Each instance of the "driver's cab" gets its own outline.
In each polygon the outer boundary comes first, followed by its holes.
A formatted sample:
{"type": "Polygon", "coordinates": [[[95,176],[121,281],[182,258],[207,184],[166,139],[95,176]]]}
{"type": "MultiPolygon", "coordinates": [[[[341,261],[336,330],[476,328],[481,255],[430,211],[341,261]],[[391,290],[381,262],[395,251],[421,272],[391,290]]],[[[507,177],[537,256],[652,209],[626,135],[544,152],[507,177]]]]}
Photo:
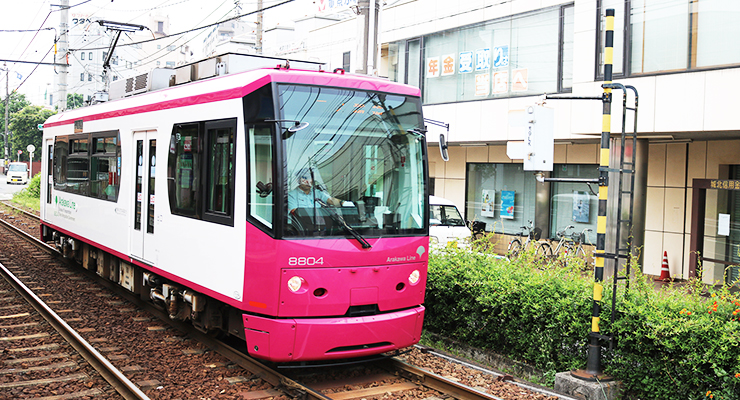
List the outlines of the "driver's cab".
{"type": "Polygon", "coordinates": [[[439,197],[429,196],[430,217],[429,226],[430,238],[430,245],[440,247],[452,246],[457,247],[467,247],[470,242],[472,234],[471,230],[469,229],[455,204],[449,200],[439,197]]]}

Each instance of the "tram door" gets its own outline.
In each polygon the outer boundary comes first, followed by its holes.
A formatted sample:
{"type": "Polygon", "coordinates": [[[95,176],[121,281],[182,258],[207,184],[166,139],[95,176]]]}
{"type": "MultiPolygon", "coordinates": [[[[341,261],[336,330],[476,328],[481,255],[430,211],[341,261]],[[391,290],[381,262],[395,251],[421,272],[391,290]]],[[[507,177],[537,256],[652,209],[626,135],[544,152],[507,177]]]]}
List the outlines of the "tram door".
{"type": "Polygon", "coordinates": [[[157,264],[155,234],[155,196],[156,146],[155,131],[134,132],[134,175],[132,195],[133,212],[130,239],[132,257],[154,264],[157,264]]]}
{"type": "Polygon", "coordinates": [[[50,206],[51,208],[52,200],[53,172],[53,139],[47,139],[44,144],[46,147],[47,153],[47,157],[43,160],[42,158],[41,173],[46,175],[46,187],[44,188],[45,198],[41,199],[41,203],[47,203],[40,208],[40,215],[43,220],[47,217],[47,210],[50,206]]]}

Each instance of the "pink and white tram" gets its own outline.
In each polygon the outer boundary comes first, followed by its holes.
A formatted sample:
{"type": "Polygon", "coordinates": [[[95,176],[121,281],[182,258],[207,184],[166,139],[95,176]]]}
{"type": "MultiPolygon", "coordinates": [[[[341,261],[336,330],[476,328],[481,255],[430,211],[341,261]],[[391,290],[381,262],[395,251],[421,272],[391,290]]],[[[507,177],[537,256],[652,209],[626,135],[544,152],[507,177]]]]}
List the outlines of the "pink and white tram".
{"type": "Polygon", "coordinates": [[[428,172],[419,89],[379,79],[333,72],[313,72],[274,68],[242,72],[176,86],[57,114],[44,123],[41,235],[92,270],[168,310],[171,318],[190,321],[204,331],[223,331],[245,340],[251,356],[278,362],[320,360],[366,356],[403,348],[418,342],[422,327],[428,255],[428,172]],[[311,178],[310,201],[289,206],[292,191],[311,178]]]}

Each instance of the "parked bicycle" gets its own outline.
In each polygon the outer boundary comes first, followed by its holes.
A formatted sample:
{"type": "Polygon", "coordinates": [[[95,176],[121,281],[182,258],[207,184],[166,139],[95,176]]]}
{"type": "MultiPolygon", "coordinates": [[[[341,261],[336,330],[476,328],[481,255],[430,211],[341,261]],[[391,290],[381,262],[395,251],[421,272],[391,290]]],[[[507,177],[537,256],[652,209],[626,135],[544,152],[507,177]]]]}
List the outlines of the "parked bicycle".
{"type": "Polygon", "coordinates": [[[468,226],[471,230],[472,234],[472,242],[474,247],[479,251],[488,251],[492,248],[492,244],[490,241],[489,235],[486,231],[486,222],[479,221],[473,220],[475,221],[468,221],[468,226]]]}
{"type": "MultiPolygon", "coordinates": [[[[529,226],[521,226],[522,231],[517,234],[518,237],[511,240],[508,245],[507,256],[510,260],[516,259],[522,252],[526,252],[529,247],[538,243],[542,232],[541,228],[535,228],[533,225],[533,221],[529,220],[529,226]],[[526,233],[526,238],[523,243],[520,238],[525,237],[525,231],[526,233]]],[[[543,255],[540,250],[540,247],[536,247],[536,259],[543,255]]]]}
{"type": "Polygon", "coordinates": [[[570,225],[555,234],[559,239],[554,251],[551,244],[547,243],[540,244],[539,251],[548,262],[553,262],[560,260],[564,267],[570,257],[580,258],[585,261],[587,257],[585,250],[583,246],[586,241],[586,233],[593,230],[589,228],[585,228],[581,233],[574,232],[569,234],[567,231],[576,227],[570,225]]]}

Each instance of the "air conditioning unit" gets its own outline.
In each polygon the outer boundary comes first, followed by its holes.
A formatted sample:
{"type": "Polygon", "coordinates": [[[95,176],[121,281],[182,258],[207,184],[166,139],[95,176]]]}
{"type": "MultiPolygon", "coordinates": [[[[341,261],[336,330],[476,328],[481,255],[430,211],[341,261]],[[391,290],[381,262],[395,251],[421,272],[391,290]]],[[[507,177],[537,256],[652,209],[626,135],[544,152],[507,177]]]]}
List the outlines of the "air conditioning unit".
{"type": "Polygon", "coordinates": [[[161,89],[169,87],[174,80],[175,73],[173,69],[165,68],[156,68],[149,72],[122,80],[111,82],[109,91],[111,100],[132,96],[138,94],[161,89]]]}

